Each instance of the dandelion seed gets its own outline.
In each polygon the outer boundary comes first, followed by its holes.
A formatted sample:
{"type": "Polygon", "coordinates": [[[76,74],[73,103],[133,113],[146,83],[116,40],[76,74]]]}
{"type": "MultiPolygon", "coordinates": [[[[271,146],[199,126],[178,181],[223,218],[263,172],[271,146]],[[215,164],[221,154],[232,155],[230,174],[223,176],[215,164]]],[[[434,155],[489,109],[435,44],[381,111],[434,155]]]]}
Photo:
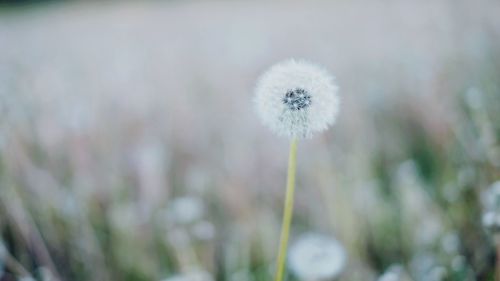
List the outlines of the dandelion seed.
{"type": "Polygon", "coordinates": [[[291,246],[289,260],[290,269],[302,280],[320,281],[321,280],[330,280],[341,274],[346,262],[346,255],[344,249],[338,241],[330,237],[313,233],[309,233],[302,236],[291,246]]]}
{"type": "Polygon", "coordinates": [[[310,137],[313,133],[322,131],[334,123],[338,111],[339,99],[337,94],[338,88],[334,82],[334,78],[326,70],[312,63],[290,59],[274,66],[262,75],[257,85],[255,101],[258,113],[264,124],[280,135],[303,138],[310,137]]]}

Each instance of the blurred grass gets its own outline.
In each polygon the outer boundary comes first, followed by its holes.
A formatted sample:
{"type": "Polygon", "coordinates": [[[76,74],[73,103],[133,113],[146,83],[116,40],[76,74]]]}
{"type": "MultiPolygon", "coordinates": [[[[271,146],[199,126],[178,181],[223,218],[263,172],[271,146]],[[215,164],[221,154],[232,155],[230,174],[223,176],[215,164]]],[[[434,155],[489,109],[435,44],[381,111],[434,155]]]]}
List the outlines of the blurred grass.
{"type": "MultiPolygon", "coordinates": [[[[322,136],[300,144],[297,201],[292,235],[314,230],[337,237],[346,248],[350,260],[340,280],[374,280],[393,264],[401,264],[414,280],[433,280],[432,273],[445,268],[444,280],[494,280],[495,250],[494,237],[481,226],[482,193],[500,177],[500,43],[498,19],[494,17],[497,4],[438,1],[435,5],[390,3],[380,6],[362,1],[325,3],[251,3],[242,1],[233,3],[209,2],[126,4],[106,5],[78,3],[16,12],[0,20],[0,99],[0,240],[10,255],[39,280],[53,280],[47,274],[62,280],[159,280],[194,269],[207,271],[214,280],[271,280],[278,240],[286,165],[286,141],[275,137],[259,126],[251,108],[251,90],[258,71],[283,56],[307,56],[334,69],[342,89],[343,105],[338,125],[322,136]],[[192,211],[188,205],[173,211],[176,200],[184,196],[201,200],[203,213],[179,219],[192,211]],[[214,233],[200,231],[202,222],[216,229],[214,233]]],[[[13,280],[21,274],[5,264],[5,255],[0,255],[0,280],[13,280]]]]}

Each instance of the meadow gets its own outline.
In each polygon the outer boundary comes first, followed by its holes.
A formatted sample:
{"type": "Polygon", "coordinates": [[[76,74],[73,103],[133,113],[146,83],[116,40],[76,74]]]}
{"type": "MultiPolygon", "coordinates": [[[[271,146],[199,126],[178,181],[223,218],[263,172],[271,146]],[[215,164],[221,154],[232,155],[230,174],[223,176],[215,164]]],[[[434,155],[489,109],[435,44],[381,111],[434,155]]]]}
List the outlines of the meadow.
{"type": "MultiPolygon", "coordinates": [[[[323,280],[362,281],[500,280],[500,265],[500,96],[500,4],[496,1],[362,1],[180,1],[53,2],[0,6],[0,280],[63,280],[262,281],[273,280],[284,197],[288,142],[265,128],[256,116],[253,99],[256,80],[263,71],[276,62],[291,57],[309,59],[321,64],[336,76],[341,102],[337,123],[325,133],[299,143],[296,197],[290,247],[306,235],[318,235],[342,245],[346,259],[338,273],[323,280]]],[[[297,274],[297,262],[288,262],[288,280],[322,281],[297,274]]]]}

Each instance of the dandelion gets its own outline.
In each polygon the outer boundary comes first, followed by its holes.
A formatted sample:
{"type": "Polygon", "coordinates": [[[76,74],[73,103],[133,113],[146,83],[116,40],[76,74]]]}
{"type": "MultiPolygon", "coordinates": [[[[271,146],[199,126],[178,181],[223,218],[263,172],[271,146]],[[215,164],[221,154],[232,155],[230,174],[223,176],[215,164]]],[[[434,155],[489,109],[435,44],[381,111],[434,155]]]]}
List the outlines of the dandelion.
{"type": "Polygon", "coordinates": [[[333,238],[324,235],[312,233],[308,233],[303,235],[291,246],[289,259],[288,260],[290,268],[294,274],[302,280],[314,281],[331,280],[338,276],[342,271],[345,265],[346,259],[346,255],[344,249],[338,241],[333,238]]]}
{"type": "Polygon", "coordinates": [[[262,75],[257,84],[255,98],[257,112],[264,124],[279,135],[286,136],[291,138],[285,203],[275,281],[281,281],[283,277],[293,206],[295,183],[297,144],[299,138],[307,138],[316,133],[324,130],[334,123],[338,110],[339,100],[337,94],[338,88],[334,82],[334,78],[326,70],[312,63],[291,59],[275,65],[262,75]]]}
{"type": "Polygon", "coordinates": [[[262,75],[257,84],[255,100],[258,114],[265,125],[280,135],[299,138],[310,137],[313,133],[322,131],[334,123],[338,112],[339,100],[337,93],[338,88],[334,82],[334,78],[323,68],[309,62],[292,60],[287,60],[274,66],[262,75]]]}

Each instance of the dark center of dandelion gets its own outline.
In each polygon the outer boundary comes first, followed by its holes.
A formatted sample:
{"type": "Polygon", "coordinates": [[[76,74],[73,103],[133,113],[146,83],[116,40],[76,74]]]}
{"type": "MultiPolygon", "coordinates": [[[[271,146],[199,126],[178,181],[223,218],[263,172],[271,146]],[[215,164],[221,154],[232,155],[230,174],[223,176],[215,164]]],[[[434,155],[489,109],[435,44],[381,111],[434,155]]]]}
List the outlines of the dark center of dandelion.
{"type": "Polygon", "coordinates": [[[289,110],[300,110],[308,107],[311,103],[311,97],[306,90],[299,88],[295,88],[297,89],[287,91],[286,95],[283,99],[283,103],[288,106],[289,110]]]}

